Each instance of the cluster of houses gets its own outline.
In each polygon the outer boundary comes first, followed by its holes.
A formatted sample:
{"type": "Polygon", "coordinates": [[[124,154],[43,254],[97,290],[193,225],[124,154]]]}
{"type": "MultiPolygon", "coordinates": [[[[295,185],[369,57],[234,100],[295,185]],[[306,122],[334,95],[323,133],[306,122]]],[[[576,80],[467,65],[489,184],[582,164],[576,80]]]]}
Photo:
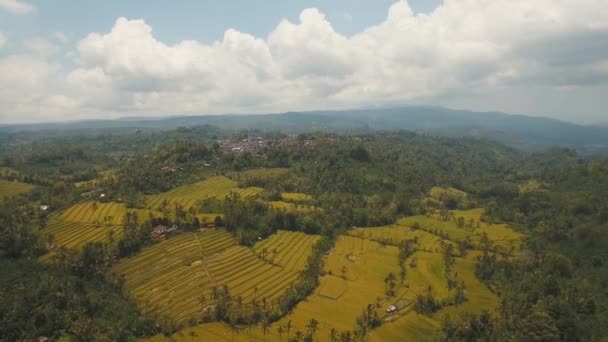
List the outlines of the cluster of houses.
{"type": "Polygon", "coordinates": [[[265,145],[265,142],[263,138],[259,136],[255,137],[251,136],[238,142],[232,142],[218,141],[223,148],[224,152],[235,153],[242,153],[247,152],[252,153],[256,153],[261,151],[265,145]]]}

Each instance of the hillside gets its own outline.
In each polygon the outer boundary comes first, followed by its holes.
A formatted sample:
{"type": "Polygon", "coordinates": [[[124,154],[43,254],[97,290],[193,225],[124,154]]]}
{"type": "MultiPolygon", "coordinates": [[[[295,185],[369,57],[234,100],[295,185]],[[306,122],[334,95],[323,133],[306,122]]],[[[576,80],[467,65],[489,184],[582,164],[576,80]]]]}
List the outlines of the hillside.
{"type": "Polygon", "coordinates": [[[114,120],[102,120],[75,122],[0,126],[0,132],[51,130],[110,129],[126,128],[163,129],[204,125],[212,125],[228,130],[239,130],[254,129],[298,133],[314,131],[337,132],[372,132],[378,130],[410,130],[452,136],[469,136],[495,139],[514,146],[535,149],[544,146],[558,145],[573,147],[587,153],[608,149],[608,126],[585,126],[547,118],[516,115],[494,112],[475,112],[425,106],[411,106],[398,108],[345,110],[339,111],[291,112],[278,114],[226,115],[180,116],[165,118],[129,118],[114,120]]]}

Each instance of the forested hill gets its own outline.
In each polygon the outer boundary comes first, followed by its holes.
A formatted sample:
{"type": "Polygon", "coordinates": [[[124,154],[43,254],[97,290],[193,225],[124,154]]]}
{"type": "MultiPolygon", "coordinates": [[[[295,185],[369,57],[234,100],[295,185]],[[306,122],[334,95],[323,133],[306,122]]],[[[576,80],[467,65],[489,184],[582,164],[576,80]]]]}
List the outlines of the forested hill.
{"type": "Polygon", "coordinates": [[[229,130],[256,129],[298,133],[314,131],[339,132],[367,132],[381,130],[411,130],[453,136],[469,136],[491,138],[517,147],[531,149],[555,145],[573,147],[584,153],[592,153],[608,150],[608,127],[579,125],[553,119],[491,112],[477,112],[454,110],[437,107],[412,107],[384,109],[370,109],[335,111],[293,112],[278,114],[187,116],[161,118],[128,118],[116,120],[104,120],[63,123],[27,125],[10,125],[0,126],[0,132],[14,132],[18,131],[70,129],[74,130],[89,129],[127,128],[172,129],[182,126],[212,125],[229,130]]]}

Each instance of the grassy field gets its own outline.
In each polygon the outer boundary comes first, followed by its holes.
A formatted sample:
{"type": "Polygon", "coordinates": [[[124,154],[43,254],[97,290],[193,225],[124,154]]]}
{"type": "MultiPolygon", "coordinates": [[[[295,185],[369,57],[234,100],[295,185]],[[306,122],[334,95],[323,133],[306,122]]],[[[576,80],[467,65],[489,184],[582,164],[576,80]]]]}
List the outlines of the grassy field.
{"type": "Polygon", "coordinates": [[[35,186],[26,183],[16,182],[12,181],[0,180],[0,201],[4,199],[4,198],[8,198],[16,196],[33,190],[35,186]]]}
{"type": "Polygon", "coordinates": [[[162,210],[162,202],[167,203],[167,207],[172,208],[176,202],[187,210],[195,206],[197,201],[207,198],[215,198],[222,199],[229,195],[236,187],[237,183],[223,176],[216,176],[197,183],[176,188],[162,194],[147,196],[146,201],[146,206],[153,210],[162,210]]]}
{"type": "Polygon", "coordinates": [[[261,251],[264,247],[257,246],[254,250],[236,245],[234,238],[223,230],[212,230],[207,232],[183,234],[150,247],[134,257],[122,261],[111,269],[116,277],[124,277],[128,293],[142,311],[152,317],[162,321],[169,320],[178,324],[183,324],[200,316],[206,306],[212,305],[211,294],[213,286],[228,286],[231,295],[235,298],[240,297],[246,305],[254,299],[264,299],[271,301],[279,297],[287,287],[295,281],[306,260],[317,237],[313,236],[304,236],[300,233],[280,232],[270,240],[261,242],[265,246],[274,246],[282,250],[276,254],[275,264],[263,261],[254,251],[261,251]],[[297,253],[289,249],[283,249],[284,238],[297,253]]]}

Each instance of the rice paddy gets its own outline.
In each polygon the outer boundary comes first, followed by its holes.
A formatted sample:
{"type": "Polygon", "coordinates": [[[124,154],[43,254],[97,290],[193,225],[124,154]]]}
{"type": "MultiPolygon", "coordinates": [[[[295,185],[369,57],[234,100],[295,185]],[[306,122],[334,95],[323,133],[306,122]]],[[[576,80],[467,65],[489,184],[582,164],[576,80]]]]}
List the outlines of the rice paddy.
{"type": "Polygon", "coordinates": [[[176,188],[162,194],[147,196],[146,201],[146,205],[149,209],[162,211],[165,207],[172,208],[176,203],[187,210],[196,206],[197,201],[208,198],[213,198],[222,199],[229,195],[236,187],[237,183],[223,176],[216,176],[197,183],[176,188]]]}
{"type": "Polygon", "coordinates": [[[33,190],[35,186],[30,184],[12,181],[0,180],[0,202],[5,198],[9,198],[14,197],[33,190]]]}
{"type": "Polygon", "coordinates": [[[88,242],[108,242],[111,238],[118,239],[123,235],[123,228],[120,226],[102,226],[85,223],[75,222],[69,222],[56,219],[51,219],[44,229],[45,236],[50,237],[52,246],[59,246],[67,248],[79,248],[88,242]]]}
{"type": "Polygon", "coordinates": [[[277,252],[274,265],[264,260],[256,253],[266,247],[256,246],[253,250],[245,247],[237,246],[234,237],[222,230],[212,230],[204,232],[183,234],[150,247],[134,257],[122,261],[111,269],[116,277],[124,278],[128,294],[145,314],[162,321],[170,321],[182,325],[201,317],[205,308],[213,304],[211,297],[212,287],[227,285],[233,298],[240,297],[243,303],[247,304],[254,299],[265,299],[270,301],[279,297],[287,287],[295,281],[307,258],[317,237],[311,236],[301,236],[300,233],[280,232],[270,240],[264,242],[264,246],[273,246],[282,250],[277,252]],[[290,249],[283,248],[288,241],[290,249]],[[298,253],[293,253],[292,248],[298,253]]]}
{"type": "Polygon", "coordinates": [[[312,196],[307,194],[301,193],[300,193],[285,192],[281,194],[281,197],[283,201],[294,202],[303,202],[308,201],[312,199],[312,196]]]}
{"type": "MultiPolygon", "coordinates": [[[[481,252],[472,249],[465,257],[456,256],[451,275],[464,284],[465,301],[455,306],[449,305],[428,316],[416,313],[413,306],[417,296],[431,291],[437,300],[447,300],[453,297],[455,290],[448,288],[443,246],[468,238],[476,242],[473,247],[479,247],[480,233],[484,235],[498,247],[504,246],[505,241],[518,245],[523,235],[504,225],[481,223],[480,227],[471,232],[455,233],[464,230],[451,221],[442,221],[437,217],[417,216],[400,220],[397,224],[383,227],[351,229],[347,236],[339,236],[334,249],[328,254],[325,265],[325,275],[320,278],[320,285],[307,299],[299,303],[290,314],[276,322],[265,332],[259,327],[243,329],[234,329],[223,323],[202,324],[182,330],[171,337],[176,341],[185,341],[195,336],[199,338],[220,341],[270,341],[287,339],[286,333],[279,334],[278,329],[291,325],[291,338],[296,331],[307,332],[306,326],[312,317],[320,322],[314,340],[330,340],[331,329],[342,331],[355,329],[355,321],[366,305],[373,304],[383,321],[382,325],[368,333],[366,341],[437,341],[441,322],[447,314],[456,319],[463,312],[476,313],[496,310],[499,301],[496,295],[475,277],[476,256],[481,252]],[[388,273],[400,274],[397,244],[406,239],[418,239],[417,251],[405,261],[406,276],[403,282],[397,285],[394,297],[387,297],[385,279],[388,273]],[[396,313],[386,314],[383,309],[397,302],[405,303],[396,313]],[[418,222],[424,228],[415,230],[410,229],[414,222],[418,222]]],[[[292,243],[285,235],[298,233],[279,232],[254,247],[255,253],[270,261],[282,254],[282,250],[272,246],[281,246],[281,241],[287,250],[292,243]]],[[[453,211],[456,217],[479,219],[483,211],[477,209],[466,211],[453,211]]],[[[157,336],[153,340],[164,341],[165,337],[157,336]]]]}
{"type": "Polygon", "coordinates": [[[279,231],[266,239],[256,244],[253,249],[256,254],[262,259],[272,264],[280,266],[288,270],[297,272],[301,271],[305,268],[308,256],[314,244],[318,239],[318,236],[309,235],[299,232],[279,231]]]}

